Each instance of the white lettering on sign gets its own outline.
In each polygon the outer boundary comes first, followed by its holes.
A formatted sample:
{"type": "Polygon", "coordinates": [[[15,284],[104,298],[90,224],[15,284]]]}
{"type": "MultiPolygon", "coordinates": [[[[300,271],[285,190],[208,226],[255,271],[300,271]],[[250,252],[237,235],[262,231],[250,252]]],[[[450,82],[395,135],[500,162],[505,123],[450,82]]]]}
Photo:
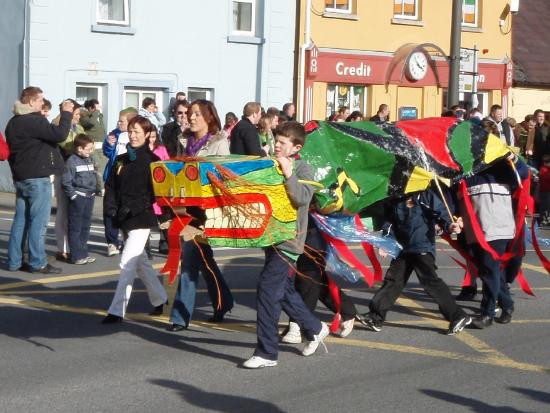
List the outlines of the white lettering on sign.
{"type": "Polygon", "coordinates": [[[347,66],[342,62],[338,62],[336,65],[336,73],[340,76],[346,76],[369,77],[371,74],[372,70],[371,66],[366,64],[362,62],[357,66],[347,66]]]}
{"type": "Polygon", "coordinates": [[[477,83],[485,83],[485,75],[483,74],[478,74],[477,79],[477,83]]]}

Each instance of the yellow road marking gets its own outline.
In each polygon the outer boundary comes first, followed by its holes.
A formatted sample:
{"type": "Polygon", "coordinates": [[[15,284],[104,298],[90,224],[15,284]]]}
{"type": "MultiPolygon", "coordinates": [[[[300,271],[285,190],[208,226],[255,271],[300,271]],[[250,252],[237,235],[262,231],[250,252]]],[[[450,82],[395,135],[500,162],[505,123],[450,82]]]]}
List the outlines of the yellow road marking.
{"type": "MultiPolygon", "coordinates": [[[[504,359],[508,358],[504,354],[492,348],[481,340],[464,330],[461,333],[455,336],[459,340],[476,351],[488,355],[489,358],[504,359]]],[[[398,301],[399,304],[413,310],[413,312],[424,318],[428,318],[434,326],[444,329],[448,328],[448,322],[440,318],[435,320],[428,317],[433,317],[430,315],[426,316],[425,308],[417,302],[409,298],[401,297],[398,301]]]]}
{"type": "MultiPolygon", "coordinates": [[[[450,352],[393,344],[376,342],[364,340],[328,338],[327,342],[334,344],[346,345],[398,352],[433,357],[472,362],[489,365],[541,373],[550,373],[550,369],[540,365],[516,362],[510,359],[497,359],[489,357],[483,357],[467,355],[458,353],[450,352]]],[[[462,332],[459,336],[463,334],[462,332]]]]}
{"type": "Polygon", "coordinates": [[[522,268],[526,268],[533,271],[538,272],[543,274],[548,275],[548,272],[542,266],[538,266],[527,263],[522,263],[522,268]]]}
{"type": "MultiPolygon", "coordinates": [[[[367,340],[345,339],[328,337],[326,341],[331,344],[344,345],[413,354],[448,359],[472,362],[507,368],[543,373],[550,373],[550,369],[543,366],[533,364],[517,362],[505,357],[479,357],[457,353],[394,344],[375,342],[367,340]]],[[[105,316],[108,312],[89,308],[79,308],[63,305],[46,303],[34,300],[2,297],[0,303],[4,304],[59,311],[90,315],[105,316]]],[[[200,327],[223,331],[253,333],[255,329],[253,324],[231,323],[218,324],[195,321],[191,323],[191,327],[200,327]]],[[[127,319],[131,321],[149,321],[153,320],[163,324],[169,324],[168,317],[152,317],[145,314],[128,314],[127,319]]],[[[431,324],[435,322],[431,320],[427,321],[431,324]]]]}

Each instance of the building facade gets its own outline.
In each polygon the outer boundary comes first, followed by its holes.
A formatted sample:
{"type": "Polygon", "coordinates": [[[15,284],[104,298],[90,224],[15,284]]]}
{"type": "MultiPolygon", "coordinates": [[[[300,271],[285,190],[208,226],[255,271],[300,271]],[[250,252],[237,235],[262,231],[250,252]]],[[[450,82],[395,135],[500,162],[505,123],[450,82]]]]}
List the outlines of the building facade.
{"type": "MultiPolygon", "coordinates": [[[[299,112],[305,120],[326,118],[341,106],[348,106],[351,111],[359,110],[368,116],[375,114],[380,104],[389,104],[391,121],[405,118],[439,116],[443,110],[448,85],[452,11],[452,1],[428,0],[383,0],[374,2],[357,0],[301,0],[300,4],[299,35],[299,65],[296,73],[298,94],[299,112]]],[[[511,50],[511,25],[512,17],[507,0],[463,0],[461,46],[466,49],[477,49],[477,73],[475,85],[464,76],[464,86],[459,98],[467,105],[479,106],[486,115],[491,105],[497,103],[507,108],[512,77],[511,50]],[[476,90],[477,103],[472,94],[476,90]]]]}
{"type": "Polygon", "coordinates": [[[514,74],[513,87],[511,91],[511,101],[512,107],[510,113],[517,121],[522,121],[526,115],[531,114],[537,109],[543,109],[550,117],[550,74],[548,70],[550,63],[550,44],[548,40],[548,33],[547,26],[550,19],[550,10],[549,3],[544,0],[522,0],[518,15],[514,17],[513,30],[513,50],[514,74]]]}
{"type": "Polygon", "coordinates": [[[157,0],[153,2],[142,0],[20,0],[3,9],[4,28],[10,27],[11,35],[0,40],[3,49],[9,50],[10,66],[2,80],[2,99],[10,104],[2,105],[0,117],[3,127],[9,118],[11,106],[21,89],[29,85],[42,87],[45,96],[54,104],[52,115],[57,115],[57,106],[63,99],[71,97],[82,103],[85,99],[99,99],[108,129],[116,127],[119,110],[129,106],[139,107],[144,97],[155,97],[159,107],[167,113],[168,104],[178,91],[186,92],[189,100],[204,98],[214,101],[222,119],[226,112],[233,111],[239,116],[246,101],[259,101],[266,107],[275,106],[280,108],[293,97],[293,80],[296,4],[294,0],[157,0]]]}

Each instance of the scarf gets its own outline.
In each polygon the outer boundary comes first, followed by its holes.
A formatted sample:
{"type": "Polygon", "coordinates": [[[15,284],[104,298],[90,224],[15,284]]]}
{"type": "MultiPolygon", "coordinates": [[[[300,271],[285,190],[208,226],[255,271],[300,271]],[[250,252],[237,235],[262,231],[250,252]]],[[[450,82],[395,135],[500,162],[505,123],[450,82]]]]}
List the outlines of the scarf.
{"type": "Polygon", "coordinates": [[[189,156],[195,156],[198,152],[206,143],[210,138],[212,134],[208,133],[207,134],[198,140],[195,140],[195,138],[193,135],[189,137],[186,147],[186,154],[189,156]]]}

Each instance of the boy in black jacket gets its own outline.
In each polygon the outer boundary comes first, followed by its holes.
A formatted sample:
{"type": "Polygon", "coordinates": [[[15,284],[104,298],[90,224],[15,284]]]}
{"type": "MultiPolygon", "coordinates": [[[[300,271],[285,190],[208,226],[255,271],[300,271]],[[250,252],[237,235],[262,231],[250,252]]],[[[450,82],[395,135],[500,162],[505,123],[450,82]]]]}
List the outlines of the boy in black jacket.
{"type": "Polygon", "coordinates": [[[62,188],[69,199],[68,218],[68,239],[70,251],[70,259],[73,264],[81,265],[94,262],[95,258],[90,257],[87,248],[95,195],[97,190],[98,177],[93,163],[90,156],[94,148],[94,140],[85,134],[78,134],[73,141],[74,153],[67,160],[62,178],[62,188]]]}
{"type": "MultiPolygon", "coordinates": [[[[384,282],[373,298],[369,306],[370,312],[364,315],[363,323],[370,329],[377,332],[381,330],[387,312],[393,305],[406,285],[413,270],[415,271],[420,282],[427,293],[438,303],[440,311],[450,323],[447,335],[453,335],[459,333],[467,325],[471,323],[471,319],[456,303],[444,281],[437,276],[435,261],[435,225],[437,224],[449,233],[460,233],[462,224],[461,220],[451,223],[449,215],[438,196],[430,190],[427,191],[389,202],[386,207],[386,222],[383,227],[386,233],[392,233],[403,249],[400,255],[392,261],[385,277],[384,282]]],[[[384,251],[380,250],[381,255],[385,256],[384,251]]]]}

